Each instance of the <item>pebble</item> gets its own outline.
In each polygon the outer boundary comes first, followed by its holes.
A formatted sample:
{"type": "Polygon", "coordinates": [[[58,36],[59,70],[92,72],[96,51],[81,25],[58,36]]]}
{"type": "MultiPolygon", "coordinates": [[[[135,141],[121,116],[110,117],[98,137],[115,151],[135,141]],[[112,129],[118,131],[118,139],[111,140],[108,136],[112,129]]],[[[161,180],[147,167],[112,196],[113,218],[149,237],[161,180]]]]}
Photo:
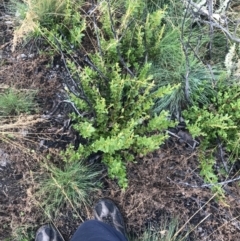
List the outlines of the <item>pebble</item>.
{"type": "Polygon", "coordinates": [[[9,159],[9,155],[6,153],[1,149],[0,150],[0,166],[5,167],[6,167],[7,164],[10,163],[9,159]]]}
{"type": "Polygon", "coordinates": [[[27,57],[27,55],[23,54],[21,54],[17,56],[17,59],[26,59],[27,57]]]}
{"type": "Polygon", "coordinates": [[[203,231],[202,227],[198,227],[198,231],[201,232],[203,231]]]}
{"type": "Polygon", "coordinates": [[[11,21],[5,21],[5,24],[8,25],[13,25],[13,22],[11,21]]]}

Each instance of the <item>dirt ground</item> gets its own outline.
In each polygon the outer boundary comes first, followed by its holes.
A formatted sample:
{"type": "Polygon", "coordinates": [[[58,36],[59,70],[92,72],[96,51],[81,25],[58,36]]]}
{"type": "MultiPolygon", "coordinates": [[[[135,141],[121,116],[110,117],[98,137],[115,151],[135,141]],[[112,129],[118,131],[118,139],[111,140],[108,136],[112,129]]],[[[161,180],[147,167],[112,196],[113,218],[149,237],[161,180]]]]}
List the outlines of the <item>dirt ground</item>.
{"type": "MultiPolygon", "coordinates": [[[[64,105],[50,118],[42,118],[52,112],[60,101],[64,100],[65,96],[62,79],[54,60],[46,54],[40,55],[32,42],[14,52],[11,52],[12,27],[11,18],[5,14],[3,6],[0,10],[0,91],[10,86],[17,88],[39,90],[36,99],[39,105],[38,114],[34,114],[35,124],[23,128],[27,133],[24,137],[12,142],[0,142],[0,241],[13,240],[12,234],[20,232],[26,227],[34,233],[39,226],[51,220],[60,231],[66,240],[69,240],[73,233],[81,222],[81,218],[90,219],[92,215],[90,208],[76,212],[69,206],[64,207],[54,220],[46,216],[33,194],[37,184],[37,177],[44,171],[41,167],[41,159],[49,153],[55,153],[57,163],[57,154],[70,142],[74,143],[77,138],[70,128],[65,128],[68,121],[69,106],[64,105]]],[[[179,217],[179,228],[182,228],[182,233],[192,231],[187,240],[204,240],[233,241],[240,240],[240,190],[238,182],[232,182],[225,187],[226,198],[224,202],[218,202],[208,187],[201,188],[203,181],[199,175],[197,151],[190,148],[184,143],[180,143],[171,136],[164,146],[145,157],[138,157],[135,162],[128,165],[129,188],[125,192],[121,191],[114,181],[104,178],[104,189],[91,199],[93,203],[100,197],[108,197],[115,201],[123,212],[128,232],[134,235],[140,235],[143,230],[150,225],[154,229],[164,220],[179,217]]],[[[239,171],[236,165],[235,174],[239,171]]],[[[23,123],[26,117],[22,116],[23,123]]]]}

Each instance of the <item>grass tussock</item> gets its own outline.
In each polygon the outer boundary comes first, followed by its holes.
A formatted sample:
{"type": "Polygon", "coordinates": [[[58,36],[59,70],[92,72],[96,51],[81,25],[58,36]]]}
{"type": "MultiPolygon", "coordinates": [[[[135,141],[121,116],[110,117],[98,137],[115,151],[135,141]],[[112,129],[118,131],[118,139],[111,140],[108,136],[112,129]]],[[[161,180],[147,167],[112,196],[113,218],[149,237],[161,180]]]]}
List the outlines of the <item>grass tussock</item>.
{"type": "Polygon", "coordinates": [[[84,1],[58,0],[23,0],[23,2],[19,2],[18,0],[12,0],[9,8],[15,15],[20,23],[18,28],[15,29],[14,34],[13,40],[12,51],[14,51],[18,43],[27,38],[38,37],[45,37],[49,42],[53,41],[54,37],[58,38],[62,34],[68,35],[69,39],[75,39],[76,42],[79,42],[81,38],[82,24],[85,25],[82,22],[79,11],[84,1]],[[49,40],[49,36],[51,36],[51,40],[49,40]]]}
{"type": "Polygon", "coordinates": [[[37,91],[23,90],[17,90],[13,88],[9,88],[0,93],[0,140],[10,144],[17,147],[22,150],[25,149],[20,144],[19,140],[27,139],[28,133],[32,131],[33,127],[38,123],[47,121],[42,119],[39,115],[31,113],[36,113],[38,107],[34,99],[37,91]]]}
{"type": "Polygon", "coordinates": [[[164,216],[163,219],[159,226],[155,227],[157,225],[154,225],[154,227],[151,227],[151,225],[145,230],[141,236],[135,239],[131,238],[130,237],[130,241],[186,241],[187,239],[187,235],[184,236],[178,233],[179,227],[178,221],[177,219],[167,220],[164,216]]]}
{"type": "Polygon", "coordinates": [[[83,207],[90,203],[90,195],[100,189],[100,185],[97,179],[101,173],[92,166],[87,165],[81,161],[80,162],[70,163],[65,163],[63,169],[57,167],[52,165],[47,165],[46,167],[48,171],[48,176],[43,178],[40,182],[40,188],[37,195],[41,200],[41,204],[44,208],[45,212],[49,214],[57,213],[60,208],[67,204],[71,206],[75,210],[76,208],[83,207]]]}
{"type": "Polygon", "coordinates": [[[31,113],[29,112],[34,111],[38,108],[34,100],[36,93],[36,91],[24,90],[17,90],[13,88],[9,88],[2,93],[0,93],[0,107],[1,105],[0,112],[0,116],[18,115],[22,113],[31,113]]]}

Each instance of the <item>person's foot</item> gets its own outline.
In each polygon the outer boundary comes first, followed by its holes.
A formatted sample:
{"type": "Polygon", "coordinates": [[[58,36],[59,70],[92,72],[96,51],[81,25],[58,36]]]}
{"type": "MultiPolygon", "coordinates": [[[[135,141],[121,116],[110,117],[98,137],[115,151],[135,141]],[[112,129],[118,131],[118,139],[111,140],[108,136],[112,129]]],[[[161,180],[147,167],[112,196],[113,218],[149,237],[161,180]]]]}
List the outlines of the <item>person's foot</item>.
{"type": "Polygon", "coordinates": [[[117,207],[114,203],[114,202],[109,199],[107,199],[103,198],[105,199],[100,199],[97,203],[94,208],[94,218],[99,221],[106,223],[110,225],[114,228],[120,232],[126,237],[125,226],[122,215],[118,208],[117,207]]]}
{"type": "Polygon", "coordinates": [[[36,234],[35,241],[64,241],[64,240],[58,231],[51,225],[43,225],[38,229],[36,234]]]}

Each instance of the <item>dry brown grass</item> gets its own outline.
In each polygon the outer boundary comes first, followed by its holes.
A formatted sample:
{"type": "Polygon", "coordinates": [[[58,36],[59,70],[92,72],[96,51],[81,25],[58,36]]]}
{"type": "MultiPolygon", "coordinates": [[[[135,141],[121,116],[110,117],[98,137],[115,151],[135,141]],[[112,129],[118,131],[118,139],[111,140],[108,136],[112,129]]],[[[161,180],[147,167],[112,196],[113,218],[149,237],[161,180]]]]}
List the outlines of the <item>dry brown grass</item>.
{"type": "Polygon", "coordinates": [[[38,134],[34,131],[36,124],[46,122],[46,120],[42,118],[38,115],[22,115],[18,116],[15,116],[1,117],[0,120],[0,140],[17,148],[24,152],[28,152],[28,148],[26,147],[24,143],[25,141],[32,142],[34,142],[28,137],[33,134],[36,135],[38,134]]]}
{"type": "Polygon", "coordinates": [[[33,10],[34,8],[31,0],[25,0],[23,1],[29,8],[29,9],[26,13],[25,19],[21,22],[20,27],[15,29],[14,32],[12,43],[12,51],[14,51],[18,43],[20,43],[24,37],[35,30],[37,27],[37,23],[38,17],[37,13],[33,10]]]}
{"type": "Polygon", "coordinates": [[[23,4],[25,4],[27,8],[26,9],[25,17],[22,21],[20,18],[20,25],[14,32],[12,43],[12,51],[14,51],[17,45],[25,38],[30,34],[34,32],[41,32],[41,27],[48,28],[49,32],[53,27],[55,27],[58,21],[62,22],[62,17],[63,17],[69,14],[69,10],[71,5],[75,4],[75,1],[63,0],[23,0],[23,4]]]}

